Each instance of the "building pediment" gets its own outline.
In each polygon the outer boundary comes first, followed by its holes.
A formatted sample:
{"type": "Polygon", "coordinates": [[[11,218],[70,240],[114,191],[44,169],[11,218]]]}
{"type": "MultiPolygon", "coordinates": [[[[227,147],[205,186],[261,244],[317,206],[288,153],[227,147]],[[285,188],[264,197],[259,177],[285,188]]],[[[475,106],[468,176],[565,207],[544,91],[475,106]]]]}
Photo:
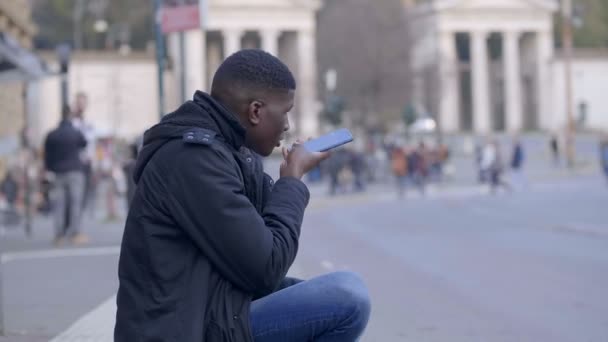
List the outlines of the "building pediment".
{"type": "Polygon", "coordinates": [[[543,10],[551,12],[557,10],[558,6],[557,2],[553,0],[440,0],[433,3],[436,10],[494,10],[543,10]]]}
{"type": "Polygon", "coordinates": [[[208,0],[210,8],[245,8],[268,9],[300,8],[314,9],[315,10],[321,7],[321,0],[208,0]]]}

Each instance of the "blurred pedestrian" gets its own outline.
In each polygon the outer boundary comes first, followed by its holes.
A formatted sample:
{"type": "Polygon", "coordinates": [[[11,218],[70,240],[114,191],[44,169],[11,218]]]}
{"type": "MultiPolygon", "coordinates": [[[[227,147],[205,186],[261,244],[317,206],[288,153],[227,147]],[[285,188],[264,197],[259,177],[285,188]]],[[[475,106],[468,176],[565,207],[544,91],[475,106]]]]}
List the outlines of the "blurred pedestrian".
{"type": "Polygon", "coordinates": [[[485,148],[487,143],[483,145],[480,140],[477,140],[475,144],[474,151],[474,158],[478,176],[478,182],[483,185],[487,181],[486,172],[487,167],[484,164],[484,154],[485,148]]]}
{"type": "Polygon", "coordinates": [[[496,140],[491,140],[484,149],[484,157],[483,164],[490,181],[490,189],[492,193],[496,193],[500,187],[504,188],[506,190],[511,190],[510,185],[504,180],[503,175],[504,167],[501,150],[499,145],[496,140]]]}
{"type": "Polygon", "coordinates": [[[129,152],[130,154],[128,159],[123,166],[123,170],[126,182],[126,196],[127,212],[130,207],[130,204],[135,194],[136,186],[135,182],[133,178],[136,164],[138,155],[139,147],[137,143],[134,143],[129,146],[129,152]]]}
{"type": "Polygon", "coordinates": [[[395,146],[392,151],[391,160],[392,170],[396,180],[398,195],[401,199],[404,196],[407,184],[408,169],[408,165],[406,152],[403,148],[399,146],[395,146]]]}
{"type": "Polygon", "coordinates": [[[351,150],[349,163],[353,174],[353,190],[356,192],[361,192],[365,190],[365,181],[366,163],[365,158],[363,154],[355,150],[351,150]]]}
{"type": "Polygon", "coordinates": [[[53,174],[51,197],[55,223],[55,236],[54,243],[58,246],[64,243],[66,239],[70,239],[73,244],[82,244],[88,242],[88,237],[81,232],[81,224],[82,202],[84,194],[85,178],[83,171],[83,162],[80,157],[81,150],[86,147],[87,142],[84,136],[72,123],[70,116],[69,108],[64,108],[63,118],[58,127],[47,135],[44,145],[45,168],[53,174]]]}
{"type": "Polygon", "coordinates": [[[84,211],[89,210],[93,215],[95,206],[96,194],[97,176],[95,171],[96,151],[96,145],[97,135],[94,126],[89,122],[85,120],[85,113],[88,107],[88,96],[83,92],[79,92],[76,96],[73,107],[72,118],[72,122],[75,128],[79,130],[84,136],[87,142],[87,146],[81,151],[80,155],[83,165],[83,170],[85,179],[84,194],[82,200],[82,206],[84,211]]]}
{"type": "Polygon", "coordinates": [[[560,152],[559,143],[557,135],[555,135],[555,134],[551,136],[550,143],[550,148],[553,160],[553,162],[555,166],[559,166],[560,162],[560,152]]]}
{"type": "Polygon", "coordinates": [[[329,176],[330,180],[329,185],[329,194],[333,196],[334,195],[343,191],[341,180],[341,175],[346,163],[346,153],[344,149],[339,149],[335,151],[325,163],[327,164],[327,169],[329,176]]]}
{"type": "Polygon", "coordinates": [[[97,170],[96,193],[105,200],[105,216],[104,221],[109,222],[114,222],[119,219],[118,210],[116,203],[116,195],[118,191],[118,183],[123,173],[121,166],[116,160],[115,149],[115,142],[113,136],[106,136],[98,140],[96,152],[98,166],[97,170]]]}
{"type": "Polygon", "coordinates": [[[6,173],[4,178],[0,184],[0,195],[5,201],[9,208],[16,209],[19,192],[19,187],[16,176],[14,170],[10,169],[6,173]]]}
{"type": "Polygon", "coordinates": [[[426,185],[428,174],[428,169],[429,155],[424,142],[420,142],[417,149],[413,150],[410,154],[410,158],[407,164],[412,163],[411,173],[411,177],[414,183],[418,188],[421,194],[424,195],[426,190],[426,185]]]}
{"type": "Polygon", "coordinates": [[[0,216],[0,225],[6,224],[7,225],[15,225],[19,223],[20,217],[17,207],[18,200],[20,191],[16,173],[13,169],[8,169],[4,178],[0,183],[0,200],[3,200],[4,208],[0,208],[2,212],[0,216]]]}
{"type": "Polygon", "coordinates": [[[527,187],[527,180],[523,168],[525,160],[525,155],[523,146],[520,139],[517,137],[515,137],[513,143],[513,150],[511,160],[512,183],[515,187],[519,188],[523,188],[527,187]]]}
{"type": "Polygon", "coordinates": [[[450,154],[449,148],[443,142],[437,148],[437,158],[438,158],[436,166],[436,173],[437,181],[442,182],[444,178],[444,173],[447,173],[446,166],[449,160],[450,154]]]}
{"type": "Polygon", "coordinates": [[[607,180],[608,180],[608,134],[605,134],[601,142],[600,147],[601,164],[605,175],[607,180]]]}

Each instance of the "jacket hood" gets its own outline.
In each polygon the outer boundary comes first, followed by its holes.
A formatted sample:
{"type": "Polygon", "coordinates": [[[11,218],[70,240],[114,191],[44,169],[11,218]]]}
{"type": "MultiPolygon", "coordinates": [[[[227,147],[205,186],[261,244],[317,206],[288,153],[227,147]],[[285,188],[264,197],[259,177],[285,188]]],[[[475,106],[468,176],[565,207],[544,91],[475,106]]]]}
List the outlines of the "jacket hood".
{"type": "Polygon", "coordinates": [[[226,142],[238,150],[243,144],[245,140],[245,129],[238,121],[237,117],[220,103],[209,95],[198,90],[194,95],[193,100],[188,101],[179,107],[176,111],[165,116],[160,122],[149,129],[144,134],[143,145],[138,157],[133,176],[135,183],[138,183],[145,168],[157,151],[168,142],[175,139],[182,139],[184,134],[198,128],[212,130],[217,134],[217,138],[226,142]]]}

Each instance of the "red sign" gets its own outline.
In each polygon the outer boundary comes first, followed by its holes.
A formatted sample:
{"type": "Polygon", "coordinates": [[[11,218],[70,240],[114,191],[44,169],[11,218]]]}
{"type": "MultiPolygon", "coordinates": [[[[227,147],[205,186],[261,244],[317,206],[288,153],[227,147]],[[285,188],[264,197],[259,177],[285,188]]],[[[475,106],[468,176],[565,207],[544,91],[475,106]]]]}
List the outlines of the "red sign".
{"type": "Polygon", "coordinates": [[[163,34],[189,30],[196,29],[201,27],[200,12],[198,1],[191,1],[186,1],[186,4],[170,4],[174,1],[166,1],[165,5],[161,8],[161,25],[163,34]]]}

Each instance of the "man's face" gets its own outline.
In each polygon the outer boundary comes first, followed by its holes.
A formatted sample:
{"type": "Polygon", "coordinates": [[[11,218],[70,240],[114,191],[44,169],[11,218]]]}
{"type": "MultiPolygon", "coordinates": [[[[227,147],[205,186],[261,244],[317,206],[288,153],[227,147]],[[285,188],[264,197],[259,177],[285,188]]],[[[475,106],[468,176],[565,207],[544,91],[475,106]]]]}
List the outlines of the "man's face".
{"type": "Polygon", "coordinates": [[[248,109],[249,125],[246,142],[247,146],[262,156],[267,156],[271,154],[275,147],[278,147],[285,134],[290,129],[288,114],[294,106],[295,90],[280,92],[272,92],[250,103],[248,109]]]}

